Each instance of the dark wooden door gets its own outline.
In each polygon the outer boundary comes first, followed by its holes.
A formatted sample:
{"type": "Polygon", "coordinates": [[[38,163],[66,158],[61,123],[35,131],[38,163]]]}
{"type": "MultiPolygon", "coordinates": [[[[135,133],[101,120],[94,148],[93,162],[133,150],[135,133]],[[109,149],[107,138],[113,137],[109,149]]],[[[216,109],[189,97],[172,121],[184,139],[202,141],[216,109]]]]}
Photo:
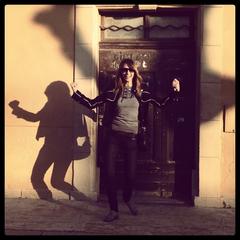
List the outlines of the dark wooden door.
{"type": "MultiPolygon", "coordinates": [[[[194,145],[194,113],[195,109],[193,92],[195,88],[194,71],[195,67],[194,62],[193,50],[189,48],[178,47],[174,48],[131,48],[125,49],[121,48],[110,49],[106,48],[100,50],[100,63],[99,86],[101,92],[114,88],[114,81],[120,61],[124,58],[131,58],[138,63],[140,73],[144,80],[144,86],[156,96],[161,97],[167,96],[171,88],[171,82],[175,76],[180,79],[182,89],[181,96],[188,94],[186,98],[182,97],[180,104],[174,105],[170,105],[165,108],[160,109],[150,104],[148,110],[148,126],[147,130],[149,146],[146,150],[138,148],[137,173],[136,191],[152,193],[160,197],[167,198],[182,196],[191,196],[191,177],[194,145]],[[188,126],[184,126],[188,118],[192,120],[187,122],[188,126]],[[188,150],[186,151],[186,144],[188,150]]],[[[119,154],[117,168],[119,184],[120,189],[124,175],[121,154],[119,154]]],[[[104,161],[105,146],[100,143],[98,157],[100,163],[104,161]]],[[[99,142],[104,142],[105,132],[99,120],[99,142]]],[[[100,179],[100,191],[105,192],[104,182],[100,179]]],[[[98,113],[101,119],[104,110],[104,106],[98,113]]]]}

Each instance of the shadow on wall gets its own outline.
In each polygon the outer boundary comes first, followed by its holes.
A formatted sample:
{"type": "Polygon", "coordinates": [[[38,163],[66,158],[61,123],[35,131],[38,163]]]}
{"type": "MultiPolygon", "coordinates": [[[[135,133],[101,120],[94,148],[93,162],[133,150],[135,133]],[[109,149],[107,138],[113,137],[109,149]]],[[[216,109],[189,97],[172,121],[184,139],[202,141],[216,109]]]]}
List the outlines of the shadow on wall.
{"type": "MultiPolygon", "coordinates": [[[[53,170],[51,178],[51,183],[53,187],[73,197],[77,200],[85,198],[84,194],[78,191],[73,185],[64,181],[67,170],[74,159],[83,159],[89,156],[91,150],[85,116],[87,116],[96,121],[96,112],[87,109],[83,106],[78,104],[77,109],[77,114],[78,118],[77,125],[73,127],[73,109],[74,103],[70,96],[70,92],[68,86],[63,81],[55,81],[48,86],[45,91],[48,101],[42,109],[36,114],[26,111],[18,106],[19,102],[17,100],[13,101],[9,104],[13,109],[13,114],[28,121],[34,122],[39,121],[39,126],[36,138],[37,140],[41,137],[45,137],[45,142],[39,153],[33,168],[31,178],[32,185],[41,199],[52,199],[52,193],[48,188],[44,181],[44,175],[53,163],[53,170]],[[85,142],[80,146],[77,145],[77,137],[85,138],[85,142]]],[[[76,43],[81,42],[79,33],[74,33],[73,15],[74,5],[54,5],[49,8],[40,12],[33,17],[33,21],[46,27],[61,44],[62,53],[65,58],[74,64],[74,36],[76,43]]],[[[84,76],[91,77],[88,69],[80,61],[76,61],[76,67],[82,72],[84,76]]],[[[87,48],[81,48],[82,57],[89,59],[93,63],[93,58],[87,48]]]]}
{"type": "MultiPolygon", "coordinates": [[[[228,116],[226,116],[226,111],[231,108],[234,107],[235,109],[236,91],[235,80],[232,78],[226,78],[226,76],[222,82],[221,90],[222,100],[222,110],[224,111],[223,114],[223,124],[224,130],[228,131],[228,129],[226,129],[225,128],[228,120],[228,116]]],[[[235,126],[236,122],[232,124],[232,129],[229,129],[230,131],[236,131],[235,126]]],[[[232,121],[235,119],[233,115],[232,117],[232,121]]],[[[235,113],[234,114],[235,116],[235,113]]]]}
{"type": "MultiPolygon", "coordinates": [[[[62,48],[62,52],[65,57],[74,64],[74,45],[73,47],[74,41],[77,44],[82,42],[81,38],[80,33],[76,31],[74,36],[74,30],[75,32],[73,21],[74,5],[56,5],[48,9],[40,12],[34,16],[33,21],[38,24],[45,26],[56,38],[61,44],[62,48]],[[75,40],[74,39],[75,36],[75,40]]],[[[95,77],[92,72],[92,68],[88,66],[85,62],[90,63],[96,66],[96,64],[91,53],[86,47],[82,47],[80,53],[81,51],[81,56],[77,56],[75,59],[75,64],[77,68],[81,71],[84,77],[95,77]]]]}
{"type": "Polygon", "coordinates": [[[91,149],[85,117],[85,115],[96,121],[96,113],[83,107],[80,108],[78,114],[78,131],[73,131],[73,101],[70,96],[70,91],[66,83],[62,81],[54,81],[48,86],[44,92],[48,100],[41,110],[36,113],[29,112],[18,106],[20,101],[15,100],[9,103],[9,106],[13,109],[12,113],[18,117],[30,122],[35,122],[39,121],[39,126],[37,131],[36,138],[38,140],[43,137],[45,138],[44,144],[40,150],[32,170],[31,181],[33,186],[40,198],[49,200],[52,199],[52,194],[45,183],[44,178],[45,174],[53,163],[53,169],[51,179],[51,183],[53,187],[71,196],[77,200],[85,199],[86,197],[83,193],[79,192],[73,185],[64,181],[66,173],[71,163],[74,159],[83,159],[89,156],[91,149]],[[85,139],[84,143],[78,146],[77,139],[79,136],[85,139]]]}
{"type": "MultiPolygon", "coordinates": [[[[203,78],[206,79],[208,83],[220,83],[220,89],[212,89],[211,91],[207,91],[203,88],[201,91],[202,98],[201,101],[206,101],[204,105],[210,105],[206,111],[206,112],[201,118],[201,122],[209,121],[214,119],[218,115],[223,112],[223,125],[225,125],[226,121],[233,121],[234,117],[231,120],[227,118],[230,116],[225,116],[225,112],[231,108],[235,108],[235,104],[236,90],[235,84],[236,78],[230,77],[213,71],[209,68],[206,68],[203,78]],[[221,98],[216,101],[216,99],[220,94],[221,98]]],[[[235,43],[232,36],[235,36],[235,31],[234,34],[230,34],[228,37],[228,42],[223,43],[232,47],[227,50],[234,55],[235,43]]],[[[214,8],[207,7],[202,5],[203,22],[204,20],[204,13],[206,19],[211,18],[212,11],[214,8]]],[[[211,34],[210,29],[203,32],[205,35],[203,39],[208,39],[208,34],[211,40],[212,32],[211,34]]],[[[211,60],[212,64],[216,59],[212,56],[211,60]]],[[[202,58],[203,62],[208,62],[207,58],[202,58]]],[[[227,63],[225,59],[225,64],[230,65],[231,61],[227,63]]],[[[226,39],[222,39],[222,43],[227,40],[226,39]]],[[[211,43],[213,46],[217,43],[211,43]]],[[[235,64],[235,62],[231,64],[235,65],[235,64]]],[[[235,25],[234,21],[232,24],[235,25]]],[[[209,55],[205,57],[210,57],[209,55]]]]}
{"type": "MultiPolygon", "coordinates": [[[[201,105],[206,108],[202,114],[201,118],[201,122],[211,121],[212,120],[221,113],[224,112],[233,107],[235,107],[235,90],[236,92],[235,84],[235,80],[232,78],[227,77],[223,77],[215,73],[211,73],[211,71],[208,71],[205,76],[210,82],[213,81],[213,82],[217,79],[221,79],[216,81],[218,81],[222,82],[221,83],[215,90],[214,85],[213,83],[213,88],[211,90],[211,88],[207,90],[201,89],[202,93],[201,105]],[[221,99],[219,99],[219,96],[221,96],[221,99]]],[[[228,121],[227,116],[223,115],[223,124],[225,124],[225,121],[228,121]]],[[[204,83],[203,86],[204,88],[204,83]]]]}

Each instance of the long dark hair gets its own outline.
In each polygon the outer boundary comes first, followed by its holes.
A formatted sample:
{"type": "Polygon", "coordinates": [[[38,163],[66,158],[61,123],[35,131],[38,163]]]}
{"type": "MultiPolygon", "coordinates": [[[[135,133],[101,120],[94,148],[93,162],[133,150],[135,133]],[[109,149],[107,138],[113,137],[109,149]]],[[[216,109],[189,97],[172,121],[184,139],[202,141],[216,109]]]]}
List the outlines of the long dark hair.
{"type": "Polygon", "coordinates": [[[124,59],[120,62],[118,71],[115,83],[115,92],[116,94],[120,94],[123,91],[124,85],[122,77],[121,69],[123,68],[124,64],[125,64],[130,68],[134,70],[134,73],[132,90],[139,98],[141,94],[141,88],[142,78],[137,69],[137,67],[133,60],[128,58],[127,58],[125,59],[124,59]]]}

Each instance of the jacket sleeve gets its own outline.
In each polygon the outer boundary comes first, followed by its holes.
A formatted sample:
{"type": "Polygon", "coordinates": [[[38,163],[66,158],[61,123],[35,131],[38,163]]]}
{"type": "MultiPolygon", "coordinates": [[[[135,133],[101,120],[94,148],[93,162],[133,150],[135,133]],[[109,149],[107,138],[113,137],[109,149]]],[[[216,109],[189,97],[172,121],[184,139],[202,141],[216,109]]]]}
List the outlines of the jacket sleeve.
{"type": "Polygon", "coordinates": [[[151,103],[158,107],[163,107],[169,104],[170,103],[177,102],[178,100],[178,92],[172,91],[167,97],[161,98],[153,96],[152,93],[151,93],[147,91],[143,91],[142,93],[141,102],[146,103],[151,103]]]}
{"type": "Polygon", "coordinates": [[[100,95],[93,99],[91,99],[87,97],[79,91],[77,89],[77,91],[73,93],[72,98],[79,103],[85,106],[90,109],[96,108],[97,107],[103,104],[107,101],[110,100],[108,97],[109,94],[108,93],[104,93],[100,95]]]}

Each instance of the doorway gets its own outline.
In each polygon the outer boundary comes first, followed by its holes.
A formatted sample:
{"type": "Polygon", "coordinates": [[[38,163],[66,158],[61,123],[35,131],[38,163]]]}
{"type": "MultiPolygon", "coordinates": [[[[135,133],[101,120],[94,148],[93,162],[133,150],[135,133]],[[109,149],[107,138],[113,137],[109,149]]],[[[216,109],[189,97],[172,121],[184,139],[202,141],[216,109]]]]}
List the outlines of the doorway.
{"type": "MultiPolygon", "coordinates": [[[[129,13],[125,14],[121,13],[102,12],[102,40],[100,43],[99,66],[99,87],[100,93],[113,88],[117,70],[120,62],[124,58],[132,58],[138,65],[139,71],[144,80],[143,87],[158,97],[164,97],[168,95],[171,88],[171,82],[175,77],[179,79],[181,83],[181,88],[180,101],[175,105],[170,105],[165,108],[160,109],[150,104],[148,110],[148,125],[147,129],[148,145],[148,149],[143,149],[139,148],[138,153],[137,168],[136,191],[146,194],[151,194],[159,198],[170,199],[180,199],[186,201],[191,201],[193,193],[193,187],[196,188],[199,186],[193,186],[193,171],[196,166],[196,148],[197,144],[196,137],[197,132],[196,125],[196,54],[193,29],[194,19],[194,14],[190,11],[173,11],[171,10],[157,13],[145,12],[129,13]],[[161,24],[168,23],[168,29],[161,24]],[[116,34],[116,28],[123,33],[116,34]]],[[[121,190],[124,171],[123,170],[122,158],[120,154],[117,158],[118,185],[121,190]]],[[[103,142],[105,137],[105,133],[101,123],[104,110],[104,105],[99,111],[99,121],[98,142],[103,142]]],[[[101,173],[101,164],[104,160],[104,146],[99,144],[98,159],[101,173]]],[[[100,173],[100,193],[105,193],[105,188],[103,178],[100,173]]]]}

